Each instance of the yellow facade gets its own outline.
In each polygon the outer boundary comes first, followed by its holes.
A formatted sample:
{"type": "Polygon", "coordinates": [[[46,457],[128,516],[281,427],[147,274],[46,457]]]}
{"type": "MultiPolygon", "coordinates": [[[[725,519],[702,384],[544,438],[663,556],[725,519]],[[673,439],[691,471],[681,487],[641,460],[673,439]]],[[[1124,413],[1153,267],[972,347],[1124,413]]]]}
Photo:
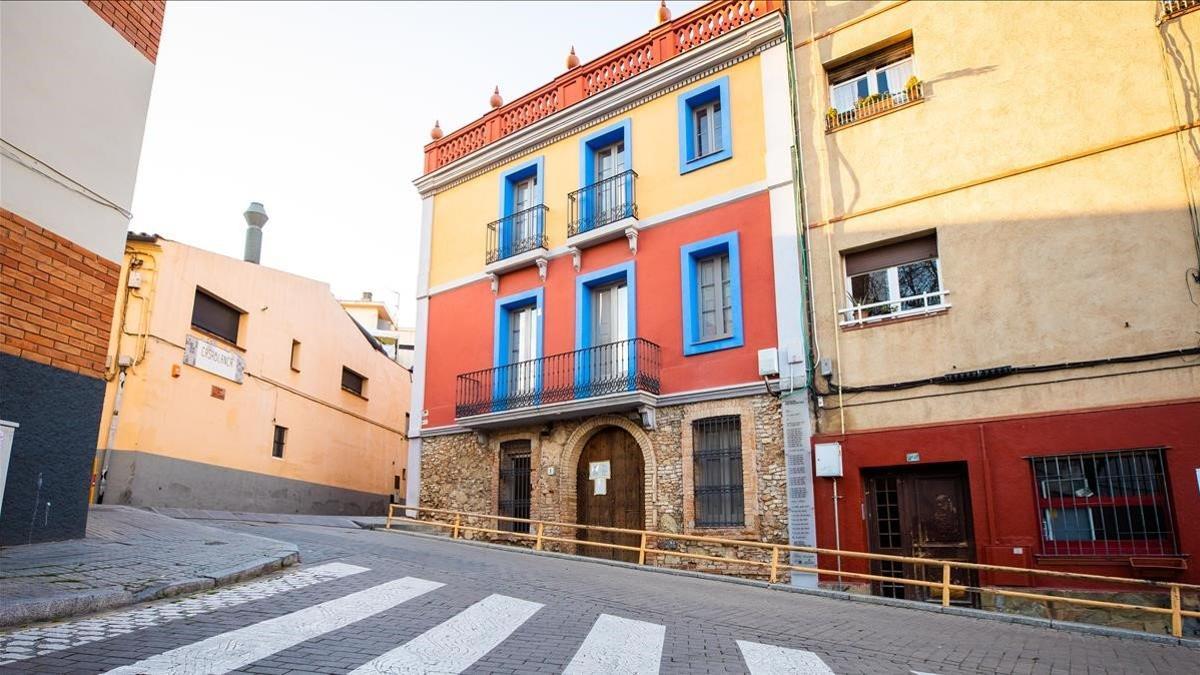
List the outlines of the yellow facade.
{"type": "Polygon", "coordinates": [[[677,90],[661,92],[654,98],[626,112],[599,123],[438,193],[432,221],[430,284],[433,288],[483,272],[487,225],[500,216],[500,183],[503,173],[540,155],[545,159],[544,201],[548,209],[545,225],[550,249],[564,245],[567,237],[568,193],[580,189],[581,138],[629,118],[631,122],[632,167],[638,174],[636,190],[639,216],[644,219],[765,180],[762,77],[760,59],[750,58],[677,90]],[[678,94],[725,76],[729,77],[732,132],[736,149],[731,159],[688,173],[680,175],[678,151],[678,94]]]}
{"type": "Polygon", "coordinates": [[[110,350],[110,377],[97,447],[112,449],[106,503],[314,513],[357,513],[377,510],[402,491],[407,442],[403,432],[410,389],[410,373],[372,345],[332,295],[327,284],[161,239],[142,241],[131,239],[126,252],[110,350]],[[197,287],[243,311],[237,345],[230,344],[191,325],[197,287]],[[182,362],[188,337],[204,340],[245,359],[245,375],[241,384],[182,362]],[[340,387],[343,366],[367,378],[363,397],[340,387]],[[109,439],[119,366],[126,363],[125,383],[114,435],[109,439]],[[283,458],[272,457],[275,425],[287,428],[283,458]],[[171,474],[155,484],[143,482],[169,470],[171,474]],[[292,363],[293,341],[299,341],[296,363],[292,363]],[[141,277],[130,284],[130,271],[141,277]]]}
{"type": "MultiPolygon", "coordinates": [[[[844,386],[885,384],[995,366],[1044,364],[1154,353],[1197,346],[1200,286],[1189,278],[1198,256],[1193,236],[1200,182],[1200,95],[1195,91],[1197,50],[1187,37],[1200,32],[1200,13],[1193,12],[1156,26],[1157,2],[1089,3],[1038,2],[980,3],[865,2],[791,3],[810,240],[816,351],[834,363],[834,381],[844,386]],[[847,307],[844,255],[864,247],[934,230],[950,309],[933,315],[848,328],[839,325],[837,310],[847,307]],[[824,117],[831,104],[827,69],[906,34],[912,37],[916,75],[925,86],[925,100],[827,133],[824,117]]],[[[1003,378],[992,382],[825,396],[819,424],[823,433],[1200,397],[1200,363],[1178,357],[1003,378]]]]}

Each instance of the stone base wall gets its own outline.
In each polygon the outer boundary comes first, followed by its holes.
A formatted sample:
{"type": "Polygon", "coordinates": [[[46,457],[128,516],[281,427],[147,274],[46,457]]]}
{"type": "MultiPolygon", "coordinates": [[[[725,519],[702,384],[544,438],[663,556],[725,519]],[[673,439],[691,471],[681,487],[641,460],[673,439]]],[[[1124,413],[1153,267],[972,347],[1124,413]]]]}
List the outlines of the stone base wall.
{"type": "MultiPolygon", "coordinates": [[[[529,440],[531,448],[532,519],[573,523],[576,519],[575,485],[578,456],[592,435],[613,425],[627,430],[642,446],[645,464],[646,530],[772,543],[787,544],[786,474],[780,402],[773,397],[764,395],[657,408],[655,430],[642,429],[635,417],[608,415],[478,433],[466,433],[422,438],[420,505],[427,507],[492,514],[497,513],[500,445],[509,440],[529,440]],[[697,528],[694,524],[691,490],[691,423],[701,418],[728,415],[740,415],[742,428],[746,526],[739,528],[697,528]]],[[[745,576],[768,577],[768,567],[702,561],[677,555],[682,552],[769,563],[770,551],[666,539],[650,545],[664,552],[650,555],[648,561],[680,568],[728,572],[732,569],[745,576]]],[[[573,528],[546,528],[545,535],[571,538],[573,528]]],[[[573,545],[548,542],[545,549],[576,552],[573,545]]],[[[469,523],[494,529],[496,521],[469,523]]]]}
{"type": "MultiPolygon", "coordinates": [[[[1141,611],[1076,605],[1063,602],[1043,601],[1003,596],[985,592],[981,596],[980,607],[986,610],[1064,621],[1068,621],[1122,628],[1160,634],[1170,634],[1170,616],[1166,614],[1157,614],[1141,611]]],[[[1165,608],[1169,607],[1169,595],[1161,592],[1114,592],[1018,588],[1017,591],[1165,608]]],[[[1184,592],[1181,596],[1181,606],[1186,611],[1200,611],[1200,594],[1184,592]]],[[[1183,637],[1200,638],[1200,620],[1185,617],[1183,623],[1183,637]]]]}

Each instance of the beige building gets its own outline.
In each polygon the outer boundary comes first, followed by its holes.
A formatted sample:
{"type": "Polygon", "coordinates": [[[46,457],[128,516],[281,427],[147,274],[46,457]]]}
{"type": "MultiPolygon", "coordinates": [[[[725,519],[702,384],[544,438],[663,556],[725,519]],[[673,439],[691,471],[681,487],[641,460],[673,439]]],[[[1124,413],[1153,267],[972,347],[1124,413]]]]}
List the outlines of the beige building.
{"type": "MultiPolygon", "coordinates": [[[[818,534],[821,545],[882,552],[1198,582],[1200,573],[1186,558],[1200,553],[1200,502],[1200,271],[1200,222],[1200,94],[1196,36],[1200,34],[1200,2],[795,2],[790,5],[807,228],[818,411],[817,458],[841,456],[841,467],[817,477],[818,534]]],[[[900,596],[914,591],[884,584],[875,591],[900,596]]],[[[1030,577],[995,582],[1040,585],[1044,580],[1030,577]]]]}
{"type": "Polygon", "coordinates": [[[410,327],[406,328],[398,326],[387,304],[374,298],[372,292],[363,292],[360,298],[355,300],[340,300],[341,305],[352,318],[382,344],[385,351],[391,358],[411,371],[413,365],[415,329],[410,327]]]}
{"type": "Polygon", "coordinates": [[[391,359],[380,344],[350,318],[325,283],[224,256],[151,235],[130,235],[124,256],[109,357],[110,371],[98,441],[104,503],[285,513],[382,514],[387,503],[403,499],[407,442],[404,431],[411,373],[391,359]]]}

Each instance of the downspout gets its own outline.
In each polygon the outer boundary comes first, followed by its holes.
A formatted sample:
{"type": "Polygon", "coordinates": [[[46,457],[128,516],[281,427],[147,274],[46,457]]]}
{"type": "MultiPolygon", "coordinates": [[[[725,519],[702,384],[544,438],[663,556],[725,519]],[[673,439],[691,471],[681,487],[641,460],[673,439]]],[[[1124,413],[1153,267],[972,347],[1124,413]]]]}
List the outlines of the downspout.
{"type": "Polygon", "coordinates": [[[127,364],[123,363],[119,368],[117,379],[117,386],[114,398],[113,408],[111,413],[107,438],[102,454],[100,473],[95,503],[102,505],[107,485],[107,476],[111,454],[115,444],[123,393],[126,377],[127,364]]]}

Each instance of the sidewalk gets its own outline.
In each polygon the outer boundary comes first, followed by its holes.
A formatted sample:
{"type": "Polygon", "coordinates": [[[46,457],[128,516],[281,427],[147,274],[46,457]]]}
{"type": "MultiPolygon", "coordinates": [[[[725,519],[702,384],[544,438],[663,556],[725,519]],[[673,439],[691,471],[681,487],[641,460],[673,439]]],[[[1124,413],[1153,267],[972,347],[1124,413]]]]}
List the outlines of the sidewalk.
{"type": "Polygon", "coordinates": [[[150,507],[149,511],[172,518],[187,520],[215,520],[332,527],[352,529],[372,529],[383,526],[387,519],[383,516],[348,516],[257,513],[159,507],[150,507]]]}
{"type": "Polygon", "coordinates": [[[0,550],[0,627],[76,615],[237,582],[297,563],[299,556],[296,545],[261,537],[230,532],[129,507],[115,506],[92,506],[85,539],[10,547],[0,550]]]}

